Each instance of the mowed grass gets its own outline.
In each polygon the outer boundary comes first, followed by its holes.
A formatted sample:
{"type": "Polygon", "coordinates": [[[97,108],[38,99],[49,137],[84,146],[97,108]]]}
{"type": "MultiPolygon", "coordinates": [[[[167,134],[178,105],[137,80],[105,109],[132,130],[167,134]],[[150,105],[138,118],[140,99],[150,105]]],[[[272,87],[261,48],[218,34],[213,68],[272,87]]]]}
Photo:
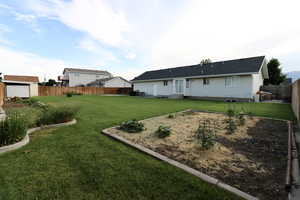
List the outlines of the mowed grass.
{"type": "MultiPolygon", "coordinates": [[[[118,124],[123,121],[135,118],[139,120],[159,115],[191,108],[196,109],[216,111],[226,111],[229,103],[207,101],[154,99],[147,99],[136,97],[81,96],[75,96],[71,98],[63,97],[39,97],[40,100],[54,105],[65,104],[79,105],[81,109],[77,117],[78,123],[74,126],[58,128],[51,131],[47,130],[34,133],[30,144],[16,151],[0,155],[0,200],[13,199],[106,199],[189,199],[213,200],[223,199],[240,199],[234,195],[204,182],[193,176],[183,171],[130,148],[101,134],[102,129],[118,124]]],[[[234,103],[235,107],[241,109],[242,107],[256,115],[285,119],[293,119],[293,115],[289,104],[245,103],[234,103]]]]}

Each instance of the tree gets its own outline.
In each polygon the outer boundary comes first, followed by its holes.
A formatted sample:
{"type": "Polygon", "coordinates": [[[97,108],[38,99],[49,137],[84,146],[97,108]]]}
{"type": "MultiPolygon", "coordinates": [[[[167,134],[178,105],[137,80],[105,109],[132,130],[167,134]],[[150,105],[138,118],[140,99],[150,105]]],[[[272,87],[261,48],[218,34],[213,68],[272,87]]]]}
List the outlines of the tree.
{"type": "Polygon", "coordinates": [[[274,85],[278,85],[283,82],[286,78],[286,75],[283,74],[281,70],[280,65],[281,65],[278,59],[274,58],[272,58],[268,63],[267,65],[268,69],[269,79],[265,79],[264,82],[265,85],[269,85],[270,84],[274,85]]]}
{"type": "Polygon", "coordinates": [[[206,59],[201,60],[200,65],[207,64],[212,62],[211,59],[208,58],[206,59]]]}
{"type": "Polygon", "coordinates": [[[45,86],[52,86],[56,85],[56,81],[53,79],[49,79],[48,82],[45,83],[45,86]]]}

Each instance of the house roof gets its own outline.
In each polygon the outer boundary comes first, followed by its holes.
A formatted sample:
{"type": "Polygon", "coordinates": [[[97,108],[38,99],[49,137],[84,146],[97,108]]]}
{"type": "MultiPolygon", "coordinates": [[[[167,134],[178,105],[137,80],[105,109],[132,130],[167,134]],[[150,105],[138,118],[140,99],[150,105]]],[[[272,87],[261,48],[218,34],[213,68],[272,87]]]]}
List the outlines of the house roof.
{"type": "Polygon", "coordinates": [[[96,70],[88,69],[72,68],[65,68],[63,72],[64,74],[66,71],[71,72],[76,72],[91,73],[98,73],[102,74],[105,73],[111,74],[109,72],[102,70],[96,70]]]}
{"type": "Polygon", "coordinates": [[[117,78],[119,78],[129,83],[131,83],[129,81],[119,76],[115,77],[112,77],[100,79],[98,79],[87,84],[88,86],[99,85],[100,85],[110,80],[117,78]]]}
{"type": "Polygon", "coordinates": [[[38,83],[39,82],[39,78],[36,76],[25,76],[9,75],[4,75],[4,81],[8,81],[23,82],[34,82],[38,83]]]}
{"type": "Polygon", "coordinates": [[[201,64],[179,67],[171,68],[158,70],[150,71],[145,72],[139,76],[134,78],[132,81],[140,81],[147,80],[164,79],[171,78],[188,77],[207,76],[237,74],[247,74],[258,73],[264,61],[265,56],[259,56],[257,57],[252,57],[233,60],[222,61],[205,64],[201,64]]]}

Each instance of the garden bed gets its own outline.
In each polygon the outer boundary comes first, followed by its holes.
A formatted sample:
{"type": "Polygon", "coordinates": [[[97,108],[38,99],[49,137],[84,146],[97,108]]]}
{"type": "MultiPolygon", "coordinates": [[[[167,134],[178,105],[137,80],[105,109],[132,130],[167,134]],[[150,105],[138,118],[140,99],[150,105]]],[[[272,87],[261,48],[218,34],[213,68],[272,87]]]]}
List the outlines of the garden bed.
{"type": "Polygon", "coordinates": [[[286,199],[286,194],[284,188],[285,175],[286,171],[287,139],[288,128],[286,121],[275,120],[263,118],[245,116],[245,125],[240,125],[233,134],[228,134],[226,129],[228,117],[224,114],[200,112],[192,112],[191,111],[177,113],[174,118],[169,118],[168,115],[147,119],[142,121],[146,129],[139,133],[127,133],[115,127],[106,130],[106,131],[120,136],[132,142],[143,146],[189,166],[241,190],[261,199],[286,199]],[[211,149],[203,149],[196,137],[196,132],[202,120],[207,120],[211,122],[211,126],[216,135],[215,144],[211,149]],[[156,131],[160,125],[171,127],[171,135],[162,139],[158,137],[156,131]]]}

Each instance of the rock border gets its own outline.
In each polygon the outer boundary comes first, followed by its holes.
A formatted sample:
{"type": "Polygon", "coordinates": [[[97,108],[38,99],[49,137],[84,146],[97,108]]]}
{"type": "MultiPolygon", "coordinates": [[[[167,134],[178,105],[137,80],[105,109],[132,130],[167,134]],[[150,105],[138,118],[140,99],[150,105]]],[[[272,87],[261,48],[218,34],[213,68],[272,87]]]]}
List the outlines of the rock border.
{"type": "MultiPolygon", "coordinates": [[[[124,144],[136,149],[157,159],[166,162],[191,174],[199,178],[204,181],[217,186],[218,187],[233,193],[240,197],[241,197],[247,200],[259,200],[258,198],[251,195],[238,189],[227,184],[222,182],[219,180],[201,172],[188,166],[165,156],[142,146],[143,145],[136,144],[126,139],[115,134],[110,133],[108,130],[112,128],[116,128],[119,126],[113,126],[102,130],[102,134],[103,134],[113,139],[123,143],[124,144]]],[[[202,112],[212,113],[225,114],[221,112],[216,112],[204,111],[188,109],[187,110],[176,112],[171,114],[180,113],[182,113],[187,111],[202,112]]],[[[146,120],[156,117],[150,117],[152,118],[143,119],[146,120]]],[[[270,118],[264,118],[267,119],[272,119],[270,118]]],[[[162,115],[160,116],[164,116],[166,115],[162,115]]]]}
{"type": "Polygon", "coordinates": [[[0,155],[4,153],[12,151],[20,148],[24,146],[29,143],[30,140],[29,135],[30,134],[36,131],[46,129],[52,128],[56,128],[64,126],[69,126],[77,123],[77,121],[76,119],[72,119],[74,120],[68,122],[55,124],[48,125],[32,128],[27,130],[25,137],[20,141],[16,143],[5,146],[0,147],[0,155]]]}

